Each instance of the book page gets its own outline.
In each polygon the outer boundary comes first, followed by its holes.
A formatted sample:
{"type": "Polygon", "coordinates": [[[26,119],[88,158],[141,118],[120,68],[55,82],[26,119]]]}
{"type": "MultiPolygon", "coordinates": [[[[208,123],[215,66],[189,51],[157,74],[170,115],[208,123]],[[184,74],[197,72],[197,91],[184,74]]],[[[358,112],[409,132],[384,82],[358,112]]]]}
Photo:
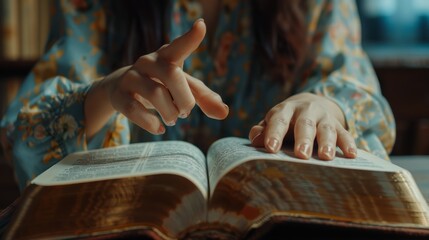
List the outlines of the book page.
{"type": "Polygon", "coordinates": [[[240,164],[251,160],[260,159],[266,159],[282,161],[295,162],[307,164],[318,165],[350,169],[357,169],[374,171],[393,172],[402,171],[403,169],[395,165],[390,162],[377,157],[362,150],[358,150],[358,157],[355,159],[350,159],[341,157],[341,152],[337,153],[337,157],[330,161],[325,161],[317,159],[315,156],[307,160],[301,159],[294,157],[293,150],[284,149],[275,154],[266,152],[264,149],[253,147],[248,139],[232,137],[221,139],[212,144],[208,152],[207,161],[209,172],[209,181],[211,194],[214,189],[218,181],[229,171],[240,164]]]}
{"type": "Polygon", "coordinates": [[[418,228],[429,228],[429,213],[427,204],[419,194],[412,178],[404,172],[395,172],[373,171],[332,167],[321,167],[320,165],[260,159],[246,162],[234,168],[220,179],[210,198],[208,220],[215,224],[219,222],[233,226],[245,232],[250,226],[261,225],[273,216],[296,216],[314,219],[322,219],[339,222],[351,222],[368,225],[388,225],[398,227],[412,226],[418,228]]]}
{"type": "Polygon", "coordinates": [[[215,225],[221,224],[233,227],[241,232],[245,232],[252,226],[261,225],[273,216],[296,216],[313,219],[322,219],[339,222],[351,222],[368,225],[425,228],[429,227],[429,208],[413,178],[408,171],[385,160],[359,150],[357,159],[347,159],[342,157],[341,153],[332,161],[318,160],[316,155],[309,160],[295,158],[292,151],[284,150],[276,154],[266,153],[264,149],[257,149],[251,146],[248,139],[226,138],[214,143],[208,154],[208,159],[210,194],[208,221],[215,225]]]}
{"type": "Polygon", "coordinates": [[[141,143],[121,146],[71,154],[34,179],[32,183],[40,185],[58,185],[101,180],[137,176],[160,174],[175,174],[186,177],[194,183],[201,191],[206,198],[208,191],[208,183],[206,169],[205,156],[197,147],[187,142],[175,141],[164,141],[160,142],[141,143]]]}

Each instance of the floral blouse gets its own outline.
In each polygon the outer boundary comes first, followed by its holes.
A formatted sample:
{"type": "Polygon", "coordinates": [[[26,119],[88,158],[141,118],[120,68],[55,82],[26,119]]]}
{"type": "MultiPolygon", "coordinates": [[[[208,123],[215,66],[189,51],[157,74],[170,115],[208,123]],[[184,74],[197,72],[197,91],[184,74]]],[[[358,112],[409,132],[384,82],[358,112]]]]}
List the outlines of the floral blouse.
{"type": "MultiPolygon", "coordinates": [[[[263,119],[268,110],[292,94],[285,86],[266,79],[257,60],[252,58],[254,40],[251,27],[251,10],[247,0],[223,0],[219,19],[212,48],[208,47],[207,38],[186,61],[184,67],[186,72],[204,81],[206,85],[219,94],[231,109],[228,118],[222,121],[209,119],[196,106],[187,119],[179,119],[176,125],[168,128],[165,134],[156,136],[132,126],[123,115],[117,114],[90,140],[86,140],[83,103],[91,82],[113,72],[106,63],[111,56],[107,55],[106,46],[108,41],[125,41],[124,37],[113,31],[108,31],[106,9],[102,6],[109,1],[87,0],[89,8],[84,11],[77,11],[76,0],[55,1],[52,10],[52,25],[46,52],[40,59],[26,78],[20,90],[1,121],[1,127],[7,130],[7,140],[3,143],[10,146],[16,176],[21,190],[36,176],[70,153],[83,150],[115,146],[135,141],[156,141],[170,139],[188,140],[204,149],[216,139],[227,136],[247,137],[251,127],[263,119]]],[[[326,96],[335,101],[343,110],[348,128],[359,147],[387,159],[395,140],[395,123],[390,107],[382,95],[373,67],[360,45],[360,25],[357,11],[354,1],[330,0],[309,0],[310,10],[306,18],[313,57],[305,60],[302,72],[296,79],[296,92],[310,92],[326,96]]],[[[174,39],[188,30],[196,19],[202,16],[202,8],[198,1],[186,0],[173,0],[170,39],[174,39]]]]}

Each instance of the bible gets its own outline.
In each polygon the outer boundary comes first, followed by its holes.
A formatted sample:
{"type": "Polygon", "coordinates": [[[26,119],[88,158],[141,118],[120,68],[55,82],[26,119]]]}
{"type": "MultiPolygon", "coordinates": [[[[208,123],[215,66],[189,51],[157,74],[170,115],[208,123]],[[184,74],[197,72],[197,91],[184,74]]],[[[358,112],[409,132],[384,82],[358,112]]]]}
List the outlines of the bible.
{"type": "Polygon", "coordinates": [[[65,239],[76,238],[111,239],[115,238],[168,239],[282,239],[294,233],[304,237],[308,234],[332,239],[361,236],[366,239],[394,236],[424,238],[429,236],[429,210],[428,205],[409,171],[367,152],[359,149],[357,159],[345,159],[338,148],[336,158],[328,162],[317,159],[316,153],[308,160],[295,158],[292,149],[284,148],[278,153],[267,153],[264,149],[252,147],[249,140],[235,137],[226,137],[218,140],[211,145],[206,155],[194,145],[181,141],[171,141],[136,143],[116,147],[72,153],[35,178],[23,192],[19,204],[4,235],[5,239],[33,239],[48,238],[65,239]]]}

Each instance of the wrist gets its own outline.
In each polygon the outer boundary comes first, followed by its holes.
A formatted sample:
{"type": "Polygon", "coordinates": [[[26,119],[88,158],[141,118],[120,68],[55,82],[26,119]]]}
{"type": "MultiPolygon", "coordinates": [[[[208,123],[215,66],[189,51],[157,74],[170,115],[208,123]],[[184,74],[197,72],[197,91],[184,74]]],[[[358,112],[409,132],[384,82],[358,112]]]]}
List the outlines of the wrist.
{"type": "Polygon", "coordinates": [[[115,113],[115,109],[113,108],[109,97],[108,90],[104,83],[104,77],[103,80],[98,80],[93,82],[92,85],[88,91],[85,99],[84,106],[86,133],[87,137],[90,138],[104,126],[112,115],[115,113]]]}

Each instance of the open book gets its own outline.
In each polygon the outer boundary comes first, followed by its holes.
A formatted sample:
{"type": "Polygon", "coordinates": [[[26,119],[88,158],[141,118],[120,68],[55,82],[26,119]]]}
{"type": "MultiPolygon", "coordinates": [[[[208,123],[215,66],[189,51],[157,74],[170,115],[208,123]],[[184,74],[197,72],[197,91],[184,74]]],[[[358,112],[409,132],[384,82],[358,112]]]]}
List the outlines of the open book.
{"type": "Polygon", "coordinates": [[[401,234],[405,236],[429,236],[429,208],[410,173],[394,164],[360,150],[356,159],[341,158],[341,151],[333,161],[323,161],[316,158],[305,160],[295,158],[292,151],[284,150],[277,154],[271,154],[251,146],[247,139],[230,137],[221,139],[212,144],[206,156],[196,147],[187,142],[175,141],[151,142],[83,152],[73,153],[34,179],[23,195],[19,206],[5,234],[6,239],[67,238],[144,236],[156,239],[258,239],[292,233],[301,227],[301,236],[309,233],[330,236],[357,236],[362,233],[367,236],[385,236],[401,234]]]}

